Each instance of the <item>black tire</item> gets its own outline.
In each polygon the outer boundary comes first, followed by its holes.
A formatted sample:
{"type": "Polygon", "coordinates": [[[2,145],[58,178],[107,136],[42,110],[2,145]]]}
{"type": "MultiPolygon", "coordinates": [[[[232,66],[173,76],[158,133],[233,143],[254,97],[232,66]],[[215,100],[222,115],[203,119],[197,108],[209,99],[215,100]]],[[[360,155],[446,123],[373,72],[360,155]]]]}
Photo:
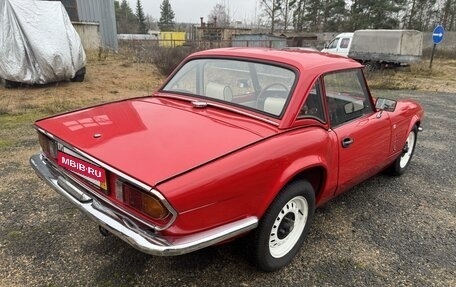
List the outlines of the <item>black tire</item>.
{"type": "Polygon", "coordinates": [[[416,144],[417,139],[418,127],[414,126],[407,137],[406,142],[401,153],[389,167],[388,166],[387,172],[392,175],[397,176],[401,175],[405,172],[409,165],[413,156],[416,144]]]}
{"type": "Polygon", "coordinates": [[[254,262],[261,270],[270,272],[280,269],[291,262],[300,249],[307,234],[312,221],[315,209],[315,194],[312,185],[304,180],[300,180],[287,185],[277,196],[268,208],[260,221],[258,226],[253,233],[252,244],[253,258],[254,262]]]}
{"type": "Polygon", "coordinates": [[[13,81],[7,80],[5,78],[4,83],[5,88],[16,88],[20,87],[21,84],[22,83],[13,81]]]}
{"type": "Polygon", "coordinates": [[[84,81],[86,72],[86,68],[84,67],[82,68],[76,72],[75,77],[74,77],[70,80],[73,82],[82,82],[84,81]]]}

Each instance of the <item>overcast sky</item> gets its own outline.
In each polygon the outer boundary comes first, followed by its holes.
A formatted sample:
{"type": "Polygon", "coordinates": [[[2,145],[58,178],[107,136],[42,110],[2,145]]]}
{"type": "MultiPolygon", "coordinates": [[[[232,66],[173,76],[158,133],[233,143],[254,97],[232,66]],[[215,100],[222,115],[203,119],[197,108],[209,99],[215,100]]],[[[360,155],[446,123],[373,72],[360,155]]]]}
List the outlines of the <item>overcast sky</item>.
{"type": "MultiPolygon", "coordinates": [[[[204,17],[204,21],[207,21],[207,17],[213,8],[218,3],[222,3],[229,9],[232,20],[238,21],[249,22],[255,18],[256,14],[260,13],[259,8],[256,8],[258,0],[169,0],[172,8],[175,14],[175,22],[200,23],[200,17],[204,17]]],[[[141,3],[146,14],[149,14],[157,20],[160,18],[160,5],[163,0],[141,0],[141,3]]],[[[136,4],[137,0],[127,0],[134,13],[136,11],[136,4]]]]}

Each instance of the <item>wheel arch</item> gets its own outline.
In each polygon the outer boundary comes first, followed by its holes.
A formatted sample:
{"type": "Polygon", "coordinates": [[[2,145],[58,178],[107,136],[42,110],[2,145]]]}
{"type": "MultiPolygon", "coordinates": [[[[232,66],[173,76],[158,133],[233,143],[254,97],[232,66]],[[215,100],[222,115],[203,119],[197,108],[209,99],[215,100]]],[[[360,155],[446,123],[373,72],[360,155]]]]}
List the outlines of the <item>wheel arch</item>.
{"type": "Polygon", "coordinates": [[[305,180],[309,182],[313,188],[315,193],[315,200],[317,205],[325,187],[327,178],[327,169],[320,163],[318,164],[307,165],[298,169],[291,170],[293,167],[293,165],[286,169],[282,175],[281,181],[280,179],[277,185],[273,187],[274,192],[271,192],[269,196],[265,200],[261,206],[261,217],[267,209],[274,200],[284,189],[288,185],[299,180],[305,180]]]}
{"type": "Polygon", "coordinates": [[[305,180],[309,182],[312,186],[314,190],[315,194],[315,196],[316,200],[321,193],[323,189],[324,184],[326,177],[326,170],[321,166],[311,166],[313,167],[306,168],[300,171],[290,179],[287,183],[288,184],[289,184],[298,180],[305,180]]]}
{"type": "Polygon", "coordinates": [[[410,122],[409,128],[408,131],[412,130],[415,126],[418,128],[420,128],[421,124],[421,119],[416,116],[414,116],[410,122]]]}

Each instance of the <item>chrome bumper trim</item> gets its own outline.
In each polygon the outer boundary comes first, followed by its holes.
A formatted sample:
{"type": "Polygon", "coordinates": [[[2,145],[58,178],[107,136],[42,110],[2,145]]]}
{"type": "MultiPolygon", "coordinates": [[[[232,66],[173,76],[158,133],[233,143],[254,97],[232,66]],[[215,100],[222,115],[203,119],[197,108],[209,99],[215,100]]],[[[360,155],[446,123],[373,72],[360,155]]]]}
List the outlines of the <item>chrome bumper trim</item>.
{"type": "Polygon", "coordinates": [[[141,228],[132,220],[124,216],[119,216],[118,213],[102,203],[94,197],[84,191],[64,178],[59,171],[45,161],[41,154],[37,154],[30,157],[30,163],[39,177],[44,180],[47,184],[73,204],[92,220],[135,248],[145,253],[160,256],[173,256],[188,253],[212,245],[222,242],[247,232],[257,227],[259,218],[252,216],[205,231],[180,237],[172,237],[159,235],[148,229],[141,228]]]}

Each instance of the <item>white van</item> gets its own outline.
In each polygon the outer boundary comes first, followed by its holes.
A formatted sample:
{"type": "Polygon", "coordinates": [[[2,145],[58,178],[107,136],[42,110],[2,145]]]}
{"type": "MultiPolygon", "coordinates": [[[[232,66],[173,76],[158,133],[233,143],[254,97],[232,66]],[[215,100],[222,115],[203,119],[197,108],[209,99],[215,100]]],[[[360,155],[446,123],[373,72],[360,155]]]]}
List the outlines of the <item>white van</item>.
{"type": "Polygon", "coordinates": [[[392,67],[406,66],[421,59],[422,53],[422,47],[423,37],[422,32],[414,30],[357,30],[352,33],[342,33],[337,35],[322,51],[327,53],[334,54],[351,58],[373,69],[392,67]]]}
{"type": "Polygon", "coordinates": [[[327,45],[325,47],[322,51],[323,52],[339,55],[347,57],[350,49],[353,36],[354,33],[342,33],[338,35],[327,45]]]}

